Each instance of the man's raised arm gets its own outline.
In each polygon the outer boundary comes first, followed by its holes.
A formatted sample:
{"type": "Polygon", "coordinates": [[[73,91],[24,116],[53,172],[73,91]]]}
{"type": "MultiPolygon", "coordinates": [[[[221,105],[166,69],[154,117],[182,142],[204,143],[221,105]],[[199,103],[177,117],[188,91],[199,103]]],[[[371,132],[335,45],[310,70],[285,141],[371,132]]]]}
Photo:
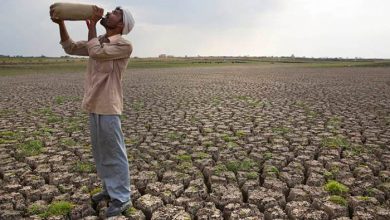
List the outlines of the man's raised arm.
{"type": "Polygon", "coordinates": [[[89,56],[87,47],[86,43],[88,42],[84,41],[74,42],[75,41],[71,40],[67,31],[64,20],[56,19],[52,17],[53,13],[53,9],[50,9],[50,12],[51,20],[59,25],[59,27],[61,42],[60,42],[63,47],[65,52],[70,55],[89,56]]]}

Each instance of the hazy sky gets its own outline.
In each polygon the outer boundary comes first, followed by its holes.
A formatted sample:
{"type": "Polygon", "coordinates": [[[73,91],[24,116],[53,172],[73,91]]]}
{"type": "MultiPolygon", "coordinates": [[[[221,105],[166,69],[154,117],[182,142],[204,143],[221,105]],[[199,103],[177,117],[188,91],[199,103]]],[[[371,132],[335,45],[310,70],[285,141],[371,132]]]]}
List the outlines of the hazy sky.
{"type": "MultiPolygon", "coordinates": [[[[68,2],[92,3],[102,7],[106,10],[111,10],[119,5],[128,8],[133,14],[136,22],[134,30],[125,37],[132,42],[134,49],[132,56],[144,57],[157,56],[163,53],[178,56],[219,56],[223,55],[236,56],[288,56],[292,54],[296,56],[319,57],[347,57],[390,58],[390,0],[224,0],[86,0],[80,1],[62,0],[68,2]]],[[[59,0],[0,0],[0,54],[34,56],[44,55],[49,56],[57,56],[66,55],[59,44],[59,33],[57,25],[51,22],[49,18],[49,6],[59,0]]],[[[70,37],[75,40],[87,39],[87,30],[85,22],[79,21],[66,21],[70,37]]],[[[104,30],[99,24],[98,33],[103,34],[104,30]]]]}

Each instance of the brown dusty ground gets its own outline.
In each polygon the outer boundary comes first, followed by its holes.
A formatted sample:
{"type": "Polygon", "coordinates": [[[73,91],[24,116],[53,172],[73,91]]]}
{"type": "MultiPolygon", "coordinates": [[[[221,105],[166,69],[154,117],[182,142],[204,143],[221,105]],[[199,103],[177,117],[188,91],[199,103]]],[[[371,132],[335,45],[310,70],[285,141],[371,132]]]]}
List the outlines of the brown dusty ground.
{"type": "MultiPolygon", "coordinates": [[[[119,219],[335,219],[390,219],[390,68],[305,68],[267,66],[180,68],[129,70],[124,77],[125,106],[122,124],[127,146],[130,165],[133,208],[119,219]]],[[[107,203],[102,201],[96,214],[90,207],[90,195],[98,191],[101,184],[95,173],[90,144],[87,117],[79,108],[83,90],[83,74],[44,74],[7,77],[0,77],[0,219],[42,218],[57,219],[96,219],[104,215],[107,203]],[[64,201],[62,205],[55,201],[64,201]]]]}

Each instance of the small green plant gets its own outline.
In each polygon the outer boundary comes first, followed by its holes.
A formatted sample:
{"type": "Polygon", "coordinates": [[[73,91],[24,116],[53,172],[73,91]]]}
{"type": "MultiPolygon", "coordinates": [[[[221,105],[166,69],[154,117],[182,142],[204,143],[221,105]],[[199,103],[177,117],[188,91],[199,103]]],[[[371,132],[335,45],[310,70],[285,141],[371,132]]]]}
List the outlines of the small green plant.
{"type": "Polygon", "coordinates": [[[291,128],[286,127],[282,126],[280,127],[276,127],[272,128],[272,131],[276,133],[281,134],[283,135],[288,133],[291,132],[291,128]]]}
{"type": "Polygon", "coordinates": [[[88,187],[84,185],[82,186],[81,186],[80,190],[85,193],[88,193],[89,191],[88,187]]]}
{"type": "Polygon", "coordinates": [[[233,137],[229,136],[229,134],[224,134],[221,136],[224,141],[227,142],[231,142],[235,139],[233,137]]]}
{"type": "Polygon", "coordinates": [[[200,121],[199,120],[196,116],[192,115],[191,114],[190,121],[193,123],[200,121]]]}
{"type": "Polygon", "coordinates": [[[273,158],[273,154],[271,152],[268,152],[264,153],[264,157],[267,161],[268,160],[273,158]]]}
{"type": "Polygon", "coordinates": [[[44,114],[44,115],[48,116],[53,114],[53,112],[51,108],[49,107],[44,107],[46,108],[42,108],[38,110],[38,113],[44,114]]]}
{"type": "Polygon", "coordinates": [[[325,190],[329,192],[333,195],[342,195],[348,192],[349,190],[349,188],[341,183],[338,182],[334,180],[330,180],[324,187],[325,190]]]}
{"type": "Polygon", "coordinates": [[[357,196],[357,199],[363,201],[368,201],[370,198],[371,197],[365,196],[357,196]]]}
{"type": "Polygon", "coordinates": [[[213,96],[211,100],[212,102],[212,106],[217,106],[221,104],[221,102],[222,102],[220,97],[216,96],[214,96],[214,98],[213,96]]]}
{"type": "Polygon", "coordinates": [[[219,164],[215,166],[213,170],[213,172],[215,175],[219,175],[223,173],[224,172],[228,171],[227,167],[226,166],[222,164],[219,164]]]}
{"type": "Polygon", "coordinates": [[[133,207],[131,207],[125,211],[125,216],[130,216],[136,214],[137,211],[138,210],[133,207]]]}
{"type": "Polygon", "coordinates": [[[66,146],[74,146],[78,143],[71,138],[65,138],[60,140],[60,144],[66,146]]]}
{"type": "Polygon", "coordinates": [[[346,146],[346,150],[350,151],[354,156],[358,156],[365,152],[368,152],[369,150],[365,148],[361,145],[357,144],[353,144],[346,146]]]}
{"type": "Polygon", "coordinates": [[[48,115],[47,122],[50,123],[54,123],[62,121],[61,120],[61,118],[59,116],[51,115],[49,117],[48,115]]]}
{"type": "Polygon", "coordinates": [[[80,161],[78,162],[74,165],[73,170],[74,172],[85,173],[91,173],[95,171],[95,166],[90,162],[82,162],[80,161]]]}
{"type": "Polygon", "coordinates": [[[212,141],[205,141],[207,142],[203,142],[203,144],[201,144],[208,148],[209,147],[213,146],[214,145],[212,141]]]}
{"type": "Polygon", "coordinates": [[[208,158],[209,156],[210,155],[204,152],[195,152],[194,154],[196,155],[193,155],[197,158],[202,159],[208,158]]]}
{"type": "Polygon", "coordinates": [[[239,161],[229,161],[226,165],[227,170],[231,171],[235,173],[239,170],[240,165],[239,161]]]}
{"type": "Polygon", "coordinates": [[[118,117],[120,117],[120,120],[126,120],[128,117],[124,114],[122,114],[118,117]]]}
{"type": "Polygon", "coordinates": [[[342,136],[337,136],[333,137],[328,137],[323,139],[321,143],[321,144],[323,147],[338,148],[348,148],[350,145],[349,141],[344,137],[342,136]]]}
{"type": "Polygon", "coordinates": [[[22,133],[18,132],[10,131],[5,130],[0,132],[0,143],[7,143],[15,141],[19,141],[23,140],[23,136],[22,133]]]}
{"type": "Polygon", "coordinates": [[[213,130],[212,128],[204,128],[204,132],[206,133],[210,133],[214,131],[213,130]]]}
{"type": "Polygon", "coordinates": [[[45,218],[52,216],[64,216],[69,215],[74,206],[74,204],[66,201],[56,201],[50,204],[45,212],[39,215],[40,217],[45,218]]]}
{"type": "Polygon", "coordinates": [[[191,155],[185,154],[180,154],[182,155],[177,155],[176,158],[177,160],[182,161],[193,161],[191,159],[191,155]]]}
{"type": "Polygon", "coordinates": [[[67,133],[71,134],[77,131],[81,130],[81,128],[79,124],[80,123],[75,120],[76,119],[72,119],[68,121],[67,121],[64,129],[67,133]]]}
{"type": "Polygon", "coordinates": [[[256,165],[256,163],[250,159],[246,159],[240,163],[240,165],[239,169],[242,171],[248,171],[255,167],[256,165]]]}
{"type": "Polygon", "coordinates": [[[366,193],[369,197],[373,197],[375,194],[375,188],[370,187],[366,189],[366,193]]]}
{"type": "Polygon", "coordinates": [[[39,140],[31,140],[26,143],[22,144],[20,147],[21,150],[23,155],[26,156],[34,156],[40,154],[43,150],[43,143],[39,140]]]}
{"type": "Polygon", "coordinates": [[[236,98],[239,100],[243,101],[248,105],[251,107],[255,107],[264,106],[264,103],[261,101],[256,99],[249,96],[237,96],[236,98]]]}
{"type": "Polygon", "coordinates": [[[317,112],[313,110],[305,110],[306,115],[309,117],[316,118],[318,116],[318,112],[317,112]]]}
{"type": "Polygon", "coordinates": [[[249,179],[258,179],[259,175],[257,172],[250,172],[246,174],[246,177],[249,179]]]}
{"type": "Polygon", "coordinates": [[[132,107],[135,111],[139,111],[143,109],[144,107],[144,102],[140,101],[135,101],[132,103],[132,107]]]}
{"type": "Polygon", "coordinates": [[[226,144],[227,148],[234,148],[238,146],[238,144],[234,142],[227,142],[227,146],[226,144]]]}
{"type": "Polygon", "coordinates": [[[136,137],[131,137],[133,138],[126,138],[125,140],[125,144],[128,145],[138,145],[140,142],[141,141],[140,138],[136,137]]]}
{"type": "Polygon", "coordinates": [[[269,173],[279,174],[279,169],[277,167],[273,166],[270,166],[266,167],[266,172],[269,173]]]}
{"type": "Polygon", "coordinates": [[[65,100],[65,97],[63,96],[56,96],[55,99],[55,103],[61,105],[59,104],[63,104],[65,100]]]}
{"type": "Polygon", "coordinates": [[[386,125],[390,125],[390,116],[387,116],[384,118],[386,125]]]}
{"type": "Polygon", "coordinates": [[[12,131],[1,131],[0,133],[0,137],[4,138],[5,139],[12,139],[17,136],[17,133],[12,131]]]}
{"type": "Polygon", "coordinates": [[[338,195],[333,195],[329,197],[329,201],[334,202],[332,203],[338,204],[342,206],[347,206],[348,203],[347,203],[346,199],[338,195]]]}
{"type": "Polygon", "coordinates": [[[228,170],[236,173],[238,171],[249,171],[256,166],[256,163],[249,159],[245,159],[244,161],[239,161],[235,160],[233,161],[229,161],[226,165],[226,167],[228,170]]]}
{"type": "Polygon", "coordinates": [[[33,205],[29,206],[27,212],[28,210],[29,215],[39,215],[44,213],[47,209],[47,207],[43,205],[35,204],[31,204],[33,205]]]}
{"type": "Polygon", "coordinates": [[[246,135],[245,131],[241,130],[239,130],[235,132],[235,136],[239,138],[241,138],[245,136],[246,135]]]}
{"type": "Polygon", "coordinates": [[[306,103],[302,102],[304,101],[298,100],[296,101],[295,101],[293,105],[299,107],[303,108],[307,107],[306,103]]]}
{"type": "Polygon", "coordinates": [[[174,141],[183,140],[186,136],[185,134],[181,134],[175,131],[171,132],[170,131],[167,135],[167,136],[170,141],[174,141]]]}
{"type": "Polygon", "coordinates": [[[328,171],[325,171],[323,175],[324,175],[325,179],[333,179],[334,177],[333,173],[328,171]]]}
{"type": "Polygon", "coordinates": [[[332,117],[328,120],[326,124],[327,126],[338,127],[341,125],[341,118],[338,117],[338,116],[334,116],[332,117]]]}
{"type": "Polygon", "coordinates": [[[188,161],[183,161],[179,163],[176,167],[179,171],[184,172],[190,170],[193,166],[192,162],[188,161]]]}
{"type": "Polygon", "coordinates": [[[92,196],[101,192],[102,192],[102,188],[98,187],[95,188],[88,193],[92,196]]]}

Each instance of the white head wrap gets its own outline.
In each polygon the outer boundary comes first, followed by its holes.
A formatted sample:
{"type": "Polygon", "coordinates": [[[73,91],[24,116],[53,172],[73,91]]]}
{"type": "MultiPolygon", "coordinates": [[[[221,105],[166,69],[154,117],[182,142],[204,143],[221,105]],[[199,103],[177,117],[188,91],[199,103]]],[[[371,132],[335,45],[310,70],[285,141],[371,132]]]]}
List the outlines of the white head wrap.
{"type": "Polygon", "coordinates": [[[129,10],[125,9],[122,9],[123,15],[123,19],[124,27],[122,31],[122,34],[125,35],[127,34],[133,29],[134,25],[135,22],[133,17],[129,10]]]}

